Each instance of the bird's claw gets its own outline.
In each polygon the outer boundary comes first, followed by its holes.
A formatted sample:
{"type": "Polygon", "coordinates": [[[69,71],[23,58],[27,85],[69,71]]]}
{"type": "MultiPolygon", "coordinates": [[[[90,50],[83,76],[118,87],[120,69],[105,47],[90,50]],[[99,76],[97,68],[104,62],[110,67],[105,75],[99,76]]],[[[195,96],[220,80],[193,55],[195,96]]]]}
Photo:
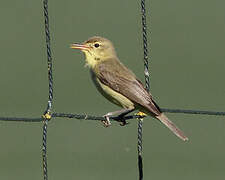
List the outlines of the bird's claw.
{"type": "Polygon", "coordinates": [[[101,121],[103,123],[104,127],[108,127],[112,124],[111,123],[109,119],[109,116],[106,115],[102,116],[106,119],[101,121]]]}
{"type": "Polygon", "coordinates": [[[130,123],[126,122],[126,120],[122,119],[124,120],[120,121],[120,126],[124,126],[129,124],[130,123]]]}

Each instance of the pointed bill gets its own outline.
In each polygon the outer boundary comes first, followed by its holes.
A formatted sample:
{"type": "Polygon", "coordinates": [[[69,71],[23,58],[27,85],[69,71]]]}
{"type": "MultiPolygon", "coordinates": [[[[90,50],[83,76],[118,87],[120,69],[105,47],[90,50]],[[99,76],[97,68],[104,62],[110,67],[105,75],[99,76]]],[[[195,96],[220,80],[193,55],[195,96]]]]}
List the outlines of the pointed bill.
{"type": "Polygon", "coordinates": [[[80,44],[73,43],[75,44],[71,44],[70,47],[70,48],[74,49],[78,49],[84,51],[82,50],[86,51],[84,50],[88,50],[91,48],[86,45],[80,44]]]}

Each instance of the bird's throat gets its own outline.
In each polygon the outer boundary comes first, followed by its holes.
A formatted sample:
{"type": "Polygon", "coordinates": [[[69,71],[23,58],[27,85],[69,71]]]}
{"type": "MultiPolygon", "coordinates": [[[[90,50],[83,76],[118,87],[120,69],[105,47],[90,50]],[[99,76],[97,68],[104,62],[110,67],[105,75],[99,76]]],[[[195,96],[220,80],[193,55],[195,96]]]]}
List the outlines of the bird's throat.
{"type": "Polygon", "coordinates": [[[95,60],[95,56],[94,56],[90,53],[89,52],[85,52],[85,57],[86,57],[85,61],[86,59],[86,65],[84,66],[88,66],[90,68],[94,68],[98,62],[98,61],[95,60]]]}

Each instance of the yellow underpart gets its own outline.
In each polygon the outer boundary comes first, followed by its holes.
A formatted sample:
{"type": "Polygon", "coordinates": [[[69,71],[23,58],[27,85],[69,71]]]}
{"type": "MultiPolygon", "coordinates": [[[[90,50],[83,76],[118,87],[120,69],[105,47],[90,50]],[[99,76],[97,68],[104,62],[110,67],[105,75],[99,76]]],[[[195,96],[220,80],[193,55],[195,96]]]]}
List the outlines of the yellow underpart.
{"type": "Polygon", "coordinates": [[[94,72],[92,70],[91,72],[91,76],[94,83],[100,93],[106,98],[113,103],[124,108],[132,108],[130,109],[134,108],[134,103],[126,97],[119,93],[115,91],[111,88],[110,87],[105,85],[96,77],[94,72]]]}

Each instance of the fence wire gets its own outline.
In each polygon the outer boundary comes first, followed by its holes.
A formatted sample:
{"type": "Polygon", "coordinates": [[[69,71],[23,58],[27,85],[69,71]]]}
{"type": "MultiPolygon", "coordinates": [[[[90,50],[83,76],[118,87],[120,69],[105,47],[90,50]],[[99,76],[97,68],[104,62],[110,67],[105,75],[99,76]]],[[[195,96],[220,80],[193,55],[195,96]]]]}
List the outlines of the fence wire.
{"type": "Polygon", "coordinates": [[[52,58],[51,54],[50,37],[49,22],[48,9],[48,0],[43,0],[43,7],[44,19],[46,43],[47,57],[48,83],[49,88],[48,99],[47,107],[42,117],[43,117],[43,126],[42,145],[42,152],[43,170],[43,174],[44,180],[48,180],[47,157],[47,133],[48,121],[51,119],[53,95],[53,83],[52,64],[52,58]]]}
{"type": "MultiPolygon", "coordinates": [[[[43,0],[44,22],[45,26],[46,44],[47,56],[48,78],[49,93],[48,98],[47,107],[45,111],[41,117],[35,117],[37,118],[29,117],[0,117],[0,121],[16,122],[14,121],[21,122],[25,122],[32,123],[43,122],[42,150],[43,172],[43,176],[44,180],[48,180],[47,161],[47,129],[48,121],[54,118],[80,119],[87,120],[96,120],[98,121],[105,120],[105,118],[101,116],[97,116],[82,114],[64,113],[54,112],[52,111],[53,93],[53,82],[52,65],[52,61],[50,41],[49,19],[48,12],[48,0],[43,0]]],[[[150,87],[148,64],[147,27],[146,20],[146,15],[145,0],[141,0],[141,7],[142,27],[144,59],[144,64],[145,86],[148,91],[150,87]]],[[[138,119],[138,146],[137,144],[138,151],[138,162],[139,176],[139,180],[143,180],[143,173],[142,150],[142,138],[143,122],[142,120],[144,117],[137,115],[128,115],[122,118],[125,120],[138,119]]],[[[172,109],[164,108],[160,108],[162,112],[173,113],[196,114],[204,115],[208,115],[225,116],[225,112],[210,111],[198,110],[172,109]]],[[[119,117],[110,117],[110,120],[121,121],[119,117]]]]}
{"type": "MultiPolygon", "coordinates": [[[[141,11],[142,29],[143,48],[143,56],[144,68],[145,86],[146,90],[149,91],[150,89],[150,78],[148,66],[148,47],[147,30],[146,15],[145,0],[141,0],[141,11]]],[[[138,133],[137,142],[138,160],[138,166],[139,176],[139,180],[143,180],[143,160],[142,156],[143,142],[143,118],[138,118],[138,128],[137,135],[138,133]]]]}
{"type": "MultiPolygon", "coordinates": [[[[53,112],[51,116],[51,118],[66,118],[70,119],[87,120],[95,120],[100,121],[106,119],[101,116],[96,116],[84,114],[65,113],[53,112]]],[[[207,115],[221,116],[225,116],[225,112],[219,111],[210,111],[196,110],[178,109],[173,109],[161,108],[162,113],[163,112],[170,113],[192,114],[207,115]]],[[[41,122],[45,119],[42,117],[33,118],[25,117],[0,117],[0,121],[10,121],[14,122],[15,121],[32,123],[33,122],[41,122]]],[[[123,118],[126,120],[130,120],[144,117],[137,115],[128,115],[123,118]]],[[[119,121],[121,120],[117,117],[110,117],[110,120],[115,121],[119,121]]]]}

